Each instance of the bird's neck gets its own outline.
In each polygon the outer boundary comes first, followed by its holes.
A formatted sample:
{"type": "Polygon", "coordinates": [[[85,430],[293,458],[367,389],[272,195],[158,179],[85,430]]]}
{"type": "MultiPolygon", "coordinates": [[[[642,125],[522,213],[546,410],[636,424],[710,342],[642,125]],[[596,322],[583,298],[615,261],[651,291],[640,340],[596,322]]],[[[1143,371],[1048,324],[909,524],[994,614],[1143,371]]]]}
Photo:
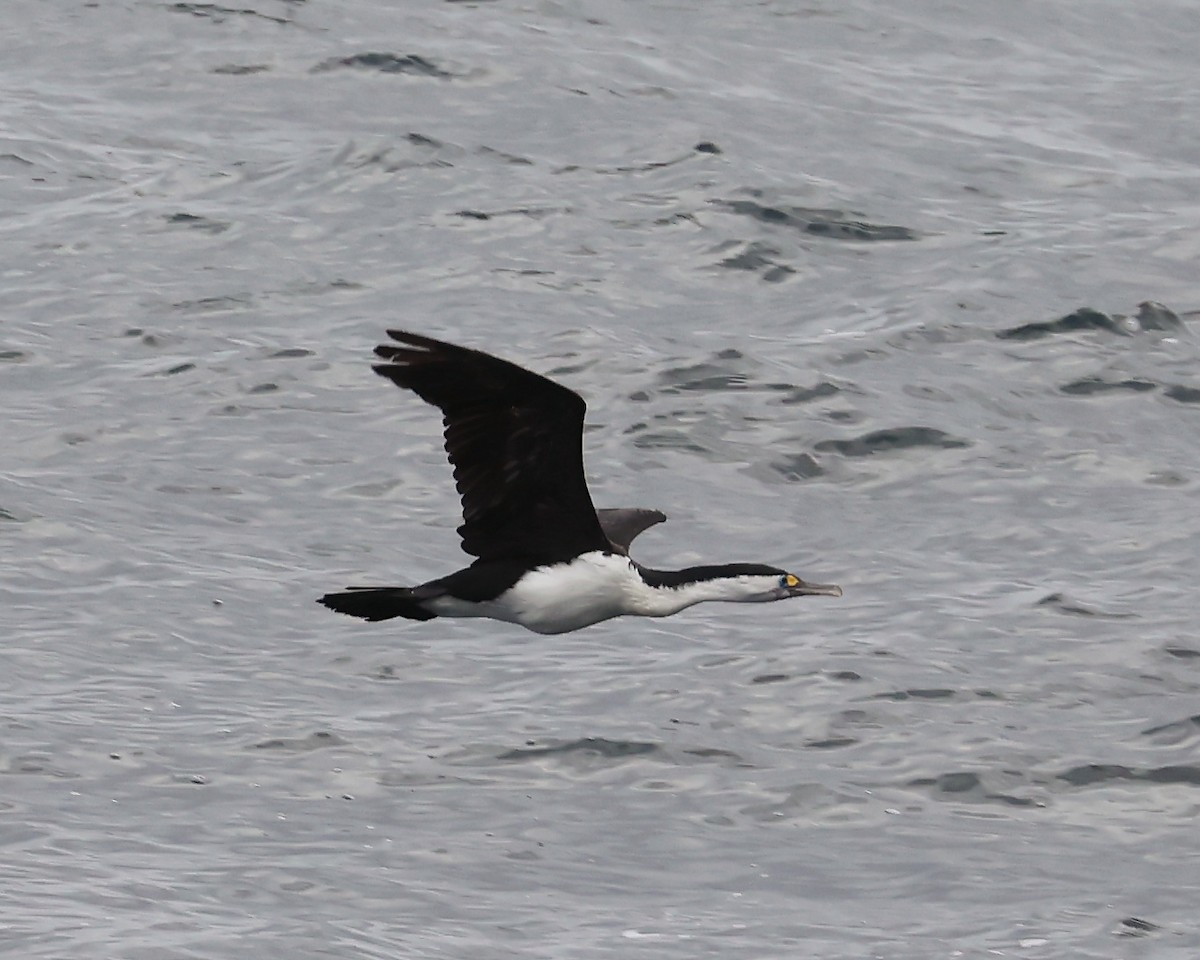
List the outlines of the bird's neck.
{"type": "Polygon", "coordinates": [[[717,568],[691,568],[675,571],[660,571],[639,566],[637,571],[645,589],[639,587],[635,601],[639,608],[637,612],[647,616],[669,616],[695,604],[710,601],[727,601],[738,602],[747,600],[745,586],[731,576],[721,576],[717,568]]]}

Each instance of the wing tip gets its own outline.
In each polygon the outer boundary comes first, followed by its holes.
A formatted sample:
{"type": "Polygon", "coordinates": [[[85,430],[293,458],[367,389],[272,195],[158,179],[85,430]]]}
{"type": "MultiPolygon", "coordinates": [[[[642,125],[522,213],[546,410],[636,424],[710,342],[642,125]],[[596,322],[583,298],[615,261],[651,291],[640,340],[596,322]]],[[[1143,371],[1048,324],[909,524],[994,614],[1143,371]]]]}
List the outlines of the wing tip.
{"type": "Polygon", "coordinates": [[[373,352],[376,356],[390,362],[390,366],[376,365],[372,368],[381,375],[390,376],[389,369],[394,369],[395,364],[410,365],[427,357],[434,356],[437,351],[448,346],[436,340],[396,329],[387,329],[387,333],[397,344],[387,343],[375,345],[373,352]]]}
{"type": "MultiPolygon", "coordinates": [[[[437,348],[453,348],[453,345],[431,337],[396,328],[387,328],[385,333],[393,340],[410,348],[415,348],[425,350],[431,350],[437,348]]],[[[395,349],[391,345],[384,345],[395,349]]]]}
{"type": "Polygon", "coordinates": [[[376,356],[395,362],[412,363],[427,358],[447,359],[447,355],[476,352],[434,338],[394,328],[388,328],[385,333],[397,343],[382,343],[373,348],[376,356]]]}

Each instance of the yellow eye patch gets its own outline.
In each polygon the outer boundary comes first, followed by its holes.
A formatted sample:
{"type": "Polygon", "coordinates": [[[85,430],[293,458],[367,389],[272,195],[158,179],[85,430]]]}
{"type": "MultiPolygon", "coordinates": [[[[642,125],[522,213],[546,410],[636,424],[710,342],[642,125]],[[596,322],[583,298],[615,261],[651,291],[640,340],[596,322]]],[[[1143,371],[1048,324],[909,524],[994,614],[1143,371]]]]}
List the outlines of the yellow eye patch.
{"type": "Polygon", "coordinates": [[[786,578],[786,585],[789,587],[796,587],[801,581],[796,577],[794,575],[788,574],[786,578]]]}

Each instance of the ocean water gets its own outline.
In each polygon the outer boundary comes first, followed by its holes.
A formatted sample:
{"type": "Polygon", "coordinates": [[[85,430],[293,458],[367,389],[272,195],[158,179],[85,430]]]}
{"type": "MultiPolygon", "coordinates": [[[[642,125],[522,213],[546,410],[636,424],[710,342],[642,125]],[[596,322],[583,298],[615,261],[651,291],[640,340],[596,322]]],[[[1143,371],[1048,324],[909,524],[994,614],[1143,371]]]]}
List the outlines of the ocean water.
{"type": "Polygon", "coordinates": [[[1200,811],[1200,646],[1193,588],[1200,541],[1200,125],[1195,122],[1196,9],[1192,3],[959,3],[508,2],[10,0],[0,58],[0,302],[0,955],[28,958],[783,958],[1195,958],[1200,952],[1197,816],[1200,811]],[[598,505],[661,507],[671,519],[640,538],[635,555],[652,566],[753,559],[844,586],[845,595],[757,607],[709,604],[664,621],[621,619],[555,638],[488,621],[365,624],[324,611],[314,597],[350,582],[417,582],[459,567],[456,503],[435,411],[370,374],[371,348],[392,325],[491,350],[565,382],[588,398],[587,464],[598,505]]]}

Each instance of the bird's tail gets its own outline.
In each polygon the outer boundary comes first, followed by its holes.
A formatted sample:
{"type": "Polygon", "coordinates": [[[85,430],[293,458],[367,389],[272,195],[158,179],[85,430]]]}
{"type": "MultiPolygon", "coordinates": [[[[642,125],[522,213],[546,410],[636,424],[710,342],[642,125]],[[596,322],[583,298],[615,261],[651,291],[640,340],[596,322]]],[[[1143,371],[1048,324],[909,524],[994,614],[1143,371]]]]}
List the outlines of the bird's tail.
{"type": "Polygon", "coordinates": [[[423,607],[413,588],[401,587],[348,587],[344,592],[332,593],[320,597],[318,602],[337,612],[361,618],[368,621],[379,621],[400,617],[423,621],[432,619],[438,615],[423,607]]]}

